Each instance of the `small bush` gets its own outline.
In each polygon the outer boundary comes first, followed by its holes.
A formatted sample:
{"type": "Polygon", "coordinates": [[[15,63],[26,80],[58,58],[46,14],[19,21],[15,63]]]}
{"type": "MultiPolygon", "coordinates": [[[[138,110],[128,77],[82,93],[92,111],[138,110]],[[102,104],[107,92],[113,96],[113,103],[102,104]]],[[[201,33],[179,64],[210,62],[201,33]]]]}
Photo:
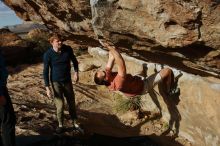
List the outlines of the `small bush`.
{"type": "Polygon", "coordinates": [[[117,112],[125,112],[131,110],[131,111],[136,110],[140,110],[143,105],[141,100],[141,96],[134,96],[136,97],[128,98],[119,98],[117,99],[117,103],[115,108],[117,112]]]}
{"type": "Polygon", "coordinates": [[[165,130],[169,129],[170,126],[169,125],[167,122],[164,122],[163,125],[163,129],[165,129],[165,130]]]}

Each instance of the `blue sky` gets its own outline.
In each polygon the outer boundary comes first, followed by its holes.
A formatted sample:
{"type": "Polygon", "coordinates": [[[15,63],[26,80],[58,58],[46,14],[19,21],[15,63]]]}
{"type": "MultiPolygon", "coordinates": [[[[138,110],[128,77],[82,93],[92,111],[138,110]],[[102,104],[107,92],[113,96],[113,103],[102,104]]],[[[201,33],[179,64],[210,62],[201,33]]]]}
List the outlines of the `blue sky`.
{"type": "Polygon", "coordinates": [[[4,26],[10,25],[21,24],[23,21],[19,18],[18,18],[14,12],[15,11],[13,11],[9,8],[1,1],[0,2],[0,28],[4,26]]]}

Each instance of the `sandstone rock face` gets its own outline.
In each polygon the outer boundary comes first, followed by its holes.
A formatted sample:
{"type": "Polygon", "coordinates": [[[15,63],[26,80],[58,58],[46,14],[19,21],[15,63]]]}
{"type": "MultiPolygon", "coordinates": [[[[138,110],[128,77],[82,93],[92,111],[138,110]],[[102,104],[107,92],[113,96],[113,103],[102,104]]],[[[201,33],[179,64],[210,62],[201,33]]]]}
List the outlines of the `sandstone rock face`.
{"type": "Polygon", "coordinates": [[[117,2],[111,1],[92,1],[91,4],[93,12],[93,22],[94,28],[97,28],[97,33],[104,33],[104,34],[108,33],[110,36],[108,37],[113,37],[114,33],[124,35],[132,35],[144,41],[151,41],[153,40],[166,47],[170,47],[183,46],[191,44],[195,42],[199,39],[199,33],[198,29],[199,25],[196,21],[200,19],[199,17],[201,13],[201,11],[198,6],[192,3],[182,2],[176,2],[172,0],[163,0],[147,1],[135,0],[129,3],[125,0],[121,0],[117,2]],[[192,7],[190,10],[190,4],[192,7]],[[194,21],[195,23],[191,23],[194,21]]]}
{"type": "MultiPolygon", "coordinates": [[[[205,145],[214,146],[220,145],[220,129],[219,125],[220,121],[220,113],[218,112],[220,109],[219,105],[220,103],[219,97],[220,93],[220,80],[216,78],[209,77],[209,78],[202,77],[182,72],[183,74],[178,81],[178,85],[181,92],[179,98],[174,99],[165,97],[157,94],[150,93],[142,97],[144,104],[143,110],[151,113],[160,112],[162,113],[162,118],[172,130],[167,133],[165,132],[158,133],[158,135],[169,134],[173,131],[178,133],[179,138],[187,140],[194,146],[201,146],[205,145]]],[[[143,63],[146,63],[148,67],[148,76],[152,74],[155,70],[158,71],[161,69],[161,65],[147,62],[130,57],[123,53],[123,58],[125,59],[126,65],[128,69],[128,73],[135,75],[138,71],[141,71],[141,67],[143,63]],[[132,68],[129,67],[132,66],[132,68]]],[[[97,47],[98,48],[90,48],[89,53],[94,56],[94,60],[100,62],[103,60],[107,61],[108,53],[105,51],[97,47]]],[[[148,132],[143,130],[144,127],[141,127],[140,133],[145,134],[148,132]]],[[[178,69],[172,68],[176,76],[178,73],[178,69]]],[[[160,94],[156,86],[155,89],[160,94]]],[[[125,120],[129,120],[128,115],[125,120]]],[[[166,141],[162,144],[166,145],[166,141]]],[[[102,68],[105,67],[103,63],[102,68]]]]}
{"type": "Polygon", "coordinates": [[[22,0],[20,1],[6,0],[5,3],[14,10],[19,17],[26,21],[33,21],[42,22],[50,29],[57,31],[65,32],[68,36],[68,32],[70,34],[85,35],[93,34],[93,32],[90,21],[91,17],[91,12],[90,8],[89,1],[85,0],[75,1],[77,0],[69,1],[64,0],[58,1],[53,1],[49,0],[43,1],[30,1],[22,0]]]}
{"type": "Polygon", "coordinates": [[[129,2],[125,0],[113,1],[91,0],[92,13],[93,15],[92,22],[94,30],[97,34],[108,38],[120,46],[131,49],[134,52],[139,54],[142,59],[148,60],[159,63],[168,64],[174,67],[177,67],[182,70],[196,74],[203,74],[200,70],[215,72],[218,77],[219,71],[219,63],[220,55],[219,50],[220,46],[219,37],[220,8],[219,1],[210,1],[204,0],[200,1],[192,0],[185,1],[175,0],[160,0],[148,1],[134,0],[129,2]],[[167,61],[163,58],[174,58],[176,63],[167,61]],[[154,47],[158,44],[164,47],[154,47]]]}
{"type": "Polygon", "coordinates": [[[116,37],[118,42],[120,38],[113,36],[118,35],[124,35],[128,37],[130,36],[133,41],[150,42],[155,41],[161,45],[165,47],[181,47],[195,43],[203,41],[208,46],[215,48],[219,48],[220,44],[217,40],[217,35],[219,38],[219,33],[220,29],[219,26],[220,18],[219,14],[220,10],[219,1],[210,1],[204,0],[200,1],[192,0],[185,1],[177,0],[158,0],[150,1],[134,0],[130,2],[123,0],[115,1],[109,0],[105,1],[99,0],[90,0],[91,3],[93,18],[92,20],[95,31],[100,35],[109,36],[109,38],[116,39],[116,37]]]}
{"type": "Polygon", "coordinates": [[[202,8],[201,25],[202,23],[201,27],[200,32],[201,30],[201,36],[203,43],[204,41],[206,45],[214,48],[219,50],[220,47],[219,40],[217,37],[218,36],[219,38],[220,30],[220,18],[219,14],[220,10],[220,1],[218,0],[201,0],[203,1],[198,1],[198,5],[202,8]]]}
{"type": "Polygon", "coordinates": [[[137,0],[128,1],[126,0],[85,0],[75,1],[77,0],[67,1],[63,0],[57,1],[28,1],[22,0],[18,1],[10,0],[3,1],[16,12],[16,14],[24,20],[29,20],[43,23],[51,30],[60,32],[69,39],[81,45],[98,46],[96,35],[100,35],[112,40],[117,45],[125,48],[133,53],[139,54],[139,58],[143,60],[169,65],[188,72],[205,76],[211,75],[219,78],[220,70],[220,55],[219,51],[220,45],[219,37],[220,31],[220,14],[219,16],[220,9],[219,0],[155,0],[151,1],[137,0]],[[163,58],[171,58],[176,61],[167,61],[163,58]]]}
{"type": "MultiPolygon", "coordinates": [[[[197,42],[203,42],[208,46],[215,48],[219,48],[220,44],[218,40],[220,31],[219,24],[220,16],[218,15],[220,10],[219,1],[215,0],[201,0],[203,1],[191,0],[184,1],[178,0],[158,0],[150,1],[134,0],[128,3],[126,0],[108,0],[104,1],[100,0],[89,0],[57,1],[27,1],[23,0],[19,1],[6,0],[5,3],[14,10],[19,17],[26,21],[32,20],[33,21],[43,22],[49,29],[65,31],[66,33],[87,34],[93,35],[92,26],[98,34],[108,36],[114,38],[112,35],[124,35],[129,38],[130,36],[133,41],[141,41],[138,43],[157,43],[166,47],[182,47],[197,42]],[[92,25],[91,25],[90,21],[92,18],[92,25]]],[[[118,40],[121,39],[117,37],[118,40]]]]}

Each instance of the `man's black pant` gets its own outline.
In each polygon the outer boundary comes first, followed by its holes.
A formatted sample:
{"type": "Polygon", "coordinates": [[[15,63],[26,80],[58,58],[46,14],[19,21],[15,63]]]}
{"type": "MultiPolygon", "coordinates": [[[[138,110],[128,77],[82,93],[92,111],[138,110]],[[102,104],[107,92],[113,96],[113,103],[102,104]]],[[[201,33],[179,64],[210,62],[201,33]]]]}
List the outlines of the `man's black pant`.
{"type": "Polygon", "coordinates": [[[6,104],[4,106],[0,106],[0,118],[1,130],[2,144],[0,144],[1,146],[3,143],[3,146],[15,146],[15,126],[16,120],[14,111],[10,97],[8,93],[8,91],[6,87],[4,87],[3,95],[5,96],[6,100],[6,104]]]}

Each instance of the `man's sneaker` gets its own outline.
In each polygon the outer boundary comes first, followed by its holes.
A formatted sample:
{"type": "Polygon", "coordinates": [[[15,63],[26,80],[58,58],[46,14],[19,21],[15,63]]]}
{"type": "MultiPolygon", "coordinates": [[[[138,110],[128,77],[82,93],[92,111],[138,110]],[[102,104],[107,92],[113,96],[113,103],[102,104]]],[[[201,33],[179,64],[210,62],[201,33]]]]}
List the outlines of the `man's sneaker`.
{"type": "Polygon", "coordinates": [[[177,70],[178,71],[173,71],[174,76],[175,80],[177,80],[184,74],[182,72],[177,70]]]}
{"type": "Polygon", "coordinates": [[[175,97],[180,95],[180,88],[175,88],[171,89],[169,93],[168,92],[169,97],[175,97]]]}
{"type": "Polygon", "coordinates": [[[84,134],[84,131],[76,122],[75,120],[73,125],[77,131],[78,130],[80,133],[84,134]]]}
{"type": "Polygon", "coordinates": [[[59,134],[63,133],[64,131],[64,127],[57,127],[56,129],[56,133],[59,134]]]}

